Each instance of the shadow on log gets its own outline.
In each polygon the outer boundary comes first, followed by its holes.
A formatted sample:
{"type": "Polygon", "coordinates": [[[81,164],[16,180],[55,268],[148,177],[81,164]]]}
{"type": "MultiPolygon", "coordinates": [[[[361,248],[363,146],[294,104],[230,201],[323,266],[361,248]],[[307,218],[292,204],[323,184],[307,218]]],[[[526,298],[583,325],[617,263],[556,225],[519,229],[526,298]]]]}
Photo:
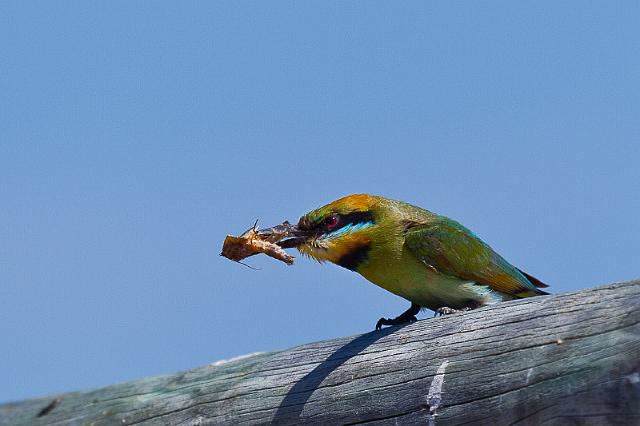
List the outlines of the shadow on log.
{"type": "Polygon", "coordinates": [[[404,327],[394,327],[357,336],[309,344],[279,352],[250,355],[177,374],[148,378],[85,392],[77,392],[0,405],[0,425],[40,424],[45,425],[87,424],[92,425],[172,424],[189,425],[220,424],[352,424],[385,425],[406,424],[437,425],[486,424],[494,425],[555,424],[632,425],[640,422],[640,280],[585,290],[576,293],[539,297],[504,303],[442,318],[422,320],[404,327]]]}

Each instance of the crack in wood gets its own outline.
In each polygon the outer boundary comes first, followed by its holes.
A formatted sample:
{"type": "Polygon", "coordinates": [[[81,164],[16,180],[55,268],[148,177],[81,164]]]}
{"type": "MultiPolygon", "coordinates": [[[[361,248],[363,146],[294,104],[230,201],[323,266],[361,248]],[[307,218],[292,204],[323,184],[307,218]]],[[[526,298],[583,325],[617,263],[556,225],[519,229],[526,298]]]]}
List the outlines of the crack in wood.
{"type": "Polygon", "coordinates": [[[439,367],[434,378],[433,379],[428,392],[427,399],[427,403],[429,407],[429,412],[427,416],[427,424],[430,426],[435,426],[436,422],[437,410],[440,405],[442,399],[441,397],[444,380],[445,371],[449,361],[445,360],[439,367]]]}

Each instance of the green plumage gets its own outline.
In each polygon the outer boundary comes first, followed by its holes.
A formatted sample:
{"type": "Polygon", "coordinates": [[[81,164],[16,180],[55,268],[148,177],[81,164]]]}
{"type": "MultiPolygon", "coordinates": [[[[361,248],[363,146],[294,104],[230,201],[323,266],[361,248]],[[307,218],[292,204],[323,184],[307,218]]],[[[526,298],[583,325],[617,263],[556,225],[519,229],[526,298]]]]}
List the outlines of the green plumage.
{"type": "Polygon", "coordinates": [[[414,304],[436,310],[445,306],[457,309],[480,306],[505,300],[547,294],[536,287],[547,287],[543,283],[517,269],[468,229],[455,221],[421,208],[402,202],[364,194],[358,194],[342,198],[309,213],[301,218],[299,225],[303,228],[312,230],[315,234],[307,243],[299,248],[302,252],[322,261],[327,260],[356,271],[372,282],[410,301],[414,304]]]}
{"type": "Polygon", "coordinates": [[[475,282],[477,284],[489,286],[495,290],[516,297],[524,297],[537,294],[545,294],[539,290],[513,266],[469,230],[457,222],[442,216],[438,216],[430,223],[413,227],[405,233],[405,245],[416,257],[439,272],[443,274],[475,282]]]}

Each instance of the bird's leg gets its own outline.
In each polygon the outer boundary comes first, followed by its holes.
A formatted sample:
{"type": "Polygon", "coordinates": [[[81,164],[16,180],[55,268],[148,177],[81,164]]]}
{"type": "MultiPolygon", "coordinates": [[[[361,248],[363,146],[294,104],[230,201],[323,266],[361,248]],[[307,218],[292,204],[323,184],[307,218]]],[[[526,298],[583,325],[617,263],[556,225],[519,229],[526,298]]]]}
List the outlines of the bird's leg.
{"type": "Polygon", "coordinates": [[[434,317],[448,315],[462,312],[466,312],[477,308],[481,306],[478,302],[472,301],[465,306],[461,309],[456,309],[448,307],[440,307],[434,311],[434,317]]]}
{"type": "Polygon", "coordinates": [[[399,325],[413,322],[417,321],[416,315],[420,310],[422,306],[412,303],[410,308],[397,317],[392,319],[386,318],[380,318],[376,325],[376,330],[381,330],[382,326],[387,325],[399,325]]]}

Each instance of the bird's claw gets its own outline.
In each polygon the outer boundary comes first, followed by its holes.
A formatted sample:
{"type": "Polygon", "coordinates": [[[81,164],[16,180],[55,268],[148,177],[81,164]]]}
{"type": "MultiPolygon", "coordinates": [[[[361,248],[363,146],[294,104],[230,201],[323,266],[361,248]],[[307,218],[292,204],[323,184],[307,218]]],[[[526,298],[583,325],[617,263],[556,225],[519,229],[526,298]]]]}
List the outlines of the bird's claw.
{"type": "Polygon", "coordinates": [[[440,307],[434,311],[434,317],[448,315],[468,311],[472,309],[471,307],[466,307],[462,309],[456,309],[448,307],[440,307]]]}
{"type": "Polygon", "coordinates": [[[434,313],[434,317],[448,315],[453,314],[458,312],[458,310],[452,308],[446,307],[441,307],[437,309],[436,309],[434,313]]]}
{"type": "Polygon", "coordinates": [[[383,325],[389,325],[388,322],[392,320],[383,317],[378,320],[376,324],[375,329],[377,331],[381,330],[383,325]]]}
{"type": "Polygon", "coordinates": [[[383,326],[391,326],[405,324],[410,323],[418,321],[417,320],[416,316],[412,315],[403,317],[402,315],[393,319],[387,318],[381,318],[377,321],[375,329],[377,331],[381,330],[383,326]]]}

